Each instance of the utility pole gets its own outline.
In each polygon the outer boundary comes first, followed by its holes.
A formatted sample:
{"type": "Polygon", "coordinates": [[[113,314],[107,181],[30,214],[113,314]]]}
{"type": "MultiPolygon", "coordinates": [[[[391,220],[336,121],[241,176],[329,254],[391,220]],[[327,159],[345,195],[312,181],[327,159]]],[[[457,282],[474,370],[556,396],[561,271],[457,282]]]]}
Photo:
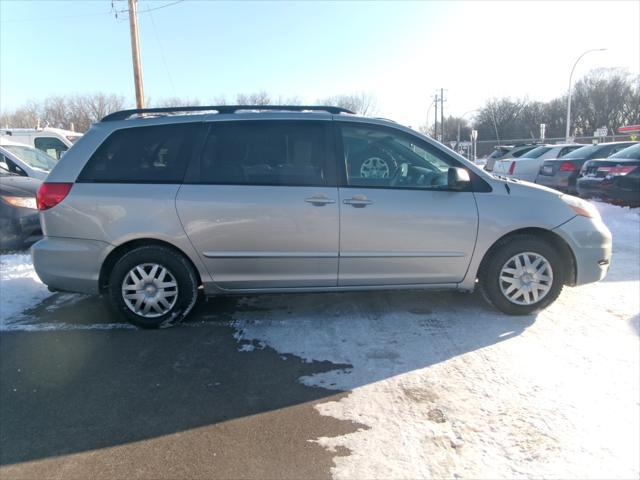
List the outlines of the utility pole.
{"type": "Polygon", "coordinates": [[[441,106],[441,141],[444,145],[445,142],[444,127],[444,90],[445,89],[441,88],[440,98],[441,106]]]}
{"type": "Polygon", "coordinates": [[[136,106],[139,110],[144,108],[144,95],[142,75],[142,70],[140,58],[140,51],[137,18],[137,0],[128,0],[129,12],[129,18],[131,42],[132,56],[134,76],[134,80],[136,97],[136,106]]]}
{"type": "Polygon", "coordinates": [[[434,97],[435,106],[434,125],[434,130],[433,137],[436,141],[438,138],[437,122],[438,120],[438,97],[437,92],[434,97]]]}

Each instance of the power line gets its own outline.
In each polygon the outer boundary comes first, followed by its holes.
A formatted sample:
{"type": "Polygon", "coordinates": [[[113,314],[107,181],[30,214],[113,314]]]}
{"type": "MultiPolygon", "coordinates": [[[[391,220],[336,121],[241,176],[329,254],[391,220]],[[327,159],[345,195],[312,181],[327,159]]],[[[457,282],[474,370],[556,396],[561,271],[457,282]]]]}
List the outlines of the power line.
{"type": "Polygon", "coordinates": [[[186,0],[178,0],[171,2],[171,3],[156,7],[151,8],[146,10],[139,11],[138,13],[145,13],[157,10],[171,6],[184,2],[186,0]]]}
{"type": "MultiPolygon", "coordinates": [[[[175,87],[166,59],[163,46],[159,35],[158,34],[152,12],[154,9],[142,10],[148,14],[150,18],[160,53],[165,69],[168,78],[173,92],[174,96],[178,96],[175,87]]],[[[180,2],[174,2],[175,4],[180,2]]]]}
{"type": "MultiPolygon", "coordinates": [[[[13,23],[34,22],[58,20],[77,18],[84,18],[115,14],[117,19],[117,14],[128,14],[128,9],[126,8],[118,10],[112,1],[112,7],[110,11],[106,12],[99,12],[73,15],[55,16],[16,19],[0,20],[0,23],[13,23]]],[[[140,11],[137,13],[145,13],[165,8],[184,2],[186,0],[176,0],[166,4],[140,11]]]]}

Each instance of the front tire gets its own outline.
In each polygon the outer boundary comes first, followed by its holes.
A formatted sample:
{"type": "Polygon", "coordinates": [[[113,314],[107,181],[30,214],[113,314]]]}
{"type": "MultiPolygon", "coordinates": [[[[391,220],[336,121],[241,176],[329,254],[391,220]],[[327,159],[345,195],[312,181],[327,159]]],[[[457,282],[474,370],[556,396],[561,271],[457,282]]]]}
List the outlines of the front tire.
{"type": "Polygon", "coordinates": [[[109,299],[114,308],[131,323],[142,328],[156,328],[173,324],[184,319],[195,305],[197,298],[198,281],[192,266],[184,256],[169,248],[155,245],[136,248],[124,254],[116,263],[109,277],[109,299]]]}
{"type": "Polygon", "coordinates": [[[505,313],[512,315],[526,315],[542,309],[555,301],[561,292],[564,282],[565,274],[562,261],[557,251],[550,243],[539,237],[532,235],[516,235],[502,240],[491,249],[479,272],[479,287],[483,296],[492,306],[505,313]]]}

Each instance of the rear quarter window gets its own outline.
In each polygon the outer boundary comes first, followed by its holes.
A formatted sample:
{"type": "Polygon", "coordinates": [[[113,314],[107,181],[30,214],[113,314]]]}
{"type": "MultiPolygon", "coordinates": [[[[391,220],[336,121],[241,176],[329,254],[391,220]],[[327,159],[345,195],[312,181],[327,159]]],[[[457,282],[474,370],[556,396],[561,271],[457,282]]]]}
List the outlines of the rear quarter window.
{"type": "Polygon", "coordinates": [[[128,128],[115,131],[104,141],[92,156],[78,178],[79,182],[128,183],[181,183],[193,149],[194,139],[200,123],[179,124],[128,128]]]}

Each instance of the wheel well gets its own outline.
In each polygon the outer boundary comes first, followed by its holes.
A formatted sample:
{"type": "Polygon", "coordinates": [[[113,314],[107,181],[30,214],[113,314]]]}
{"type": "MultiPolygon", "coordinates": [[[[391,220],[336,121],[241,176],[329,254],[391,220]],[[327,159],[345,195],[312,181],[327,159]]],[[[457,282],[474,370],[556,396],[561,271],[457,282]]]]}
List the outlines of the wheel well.
{"type": "Polygon", "coordinates": [[[541,228],[530,227],[517,230],[508,233],[499,238],[486,252],[478,270],[479,273],[495,249],[500,247],[503,242],[511,237],[524,234],[536,236],[543,239],[558,249],[560,253],[560,257],[563,262],[563,266],[566,273],[565,278],[565,284],[570,285],[575,285],[576,279],[576,263],[574,255],[568,244],[558,235],[552,231],[541,228]]]}
{"type": "Polygon", "coordinates": [[[120,245],[110,252],[104,261],[101,268],[99,278],[99,287],[100,293],[104,293],[108,285],[108,280],[113,268],[119,259],[126,253],[138,247],[154,245],[160,246],[171,249],[180,254],[187,260],[193,269],[197,278],[198,285],[202,285],[202,281],[198,270],[188,256],[182,251],[173,245],[167,242],[161,240],[148,238],[142,238],[129,241],[120,245]]]}

